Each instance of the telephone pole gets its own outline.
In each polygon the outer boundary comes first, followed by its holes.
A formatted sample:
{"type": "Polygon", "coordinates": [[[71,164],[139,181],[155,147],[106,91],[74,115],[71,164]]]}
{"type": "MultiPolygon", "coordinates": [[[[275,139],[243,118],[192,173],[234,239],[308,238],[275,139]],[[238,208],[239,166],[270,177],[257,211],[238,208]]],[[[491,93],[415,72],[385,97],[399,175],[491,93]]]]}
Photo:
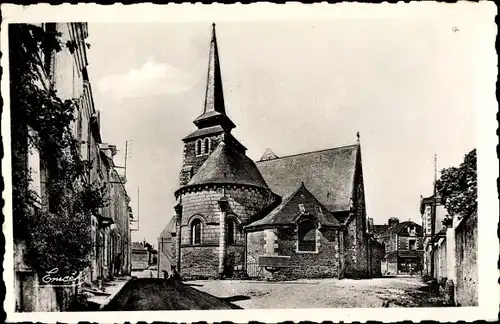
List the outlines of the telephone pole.
{"type": "Polygon", "coordinates": [[[124,166],[124,177],[126,180],[127,170],[127,160],[129,156],[129,147],[131,147],[132,140],[127,140],[125,143],[125,149],[124,166]]]}
{"type": "Polygon", "coordinates": [[[433,201],[431,215],[431,252],[432,250],[430,263],[431,267],[431,276],[434,276],[434,269],[435,265],[434,260],[434,247],[433,242],[435,234],[435,226],[437,207],[437,190],[436,186],[437,180],[437,154],[434,154],[434,171],[433,192],[433,201]]]}
{"type": "Polygon", "coordinates": [[[140,227],[139,210],[139,187],[137,187],[137,220],[132,221],[132,222],[136,222],[138,224],[137,228],[131,229],[131,231],[138,231],[140,227]]]}

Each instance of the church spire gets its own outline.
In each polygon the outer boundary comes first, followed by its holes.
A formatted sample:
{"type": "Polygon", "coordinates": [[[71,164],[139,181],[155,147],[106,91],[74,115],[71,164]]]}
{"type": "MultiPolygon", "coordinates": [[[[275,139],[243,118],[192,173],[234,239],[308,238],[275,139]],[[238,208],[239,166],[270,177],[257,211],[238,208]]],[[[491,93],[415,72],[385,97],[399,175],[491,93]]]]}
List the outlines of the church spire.
{"type": "Polygon", "coordinates": [[[200,128],[202,128],[219,125],[229,130],[235,127],[232,121],[227,116],[225,110],[222,82],[218,50],[215,27],[215,23],[212,24],[212,35],[210,45],[208,71],[203,113],[193,121],[200,128]]]}

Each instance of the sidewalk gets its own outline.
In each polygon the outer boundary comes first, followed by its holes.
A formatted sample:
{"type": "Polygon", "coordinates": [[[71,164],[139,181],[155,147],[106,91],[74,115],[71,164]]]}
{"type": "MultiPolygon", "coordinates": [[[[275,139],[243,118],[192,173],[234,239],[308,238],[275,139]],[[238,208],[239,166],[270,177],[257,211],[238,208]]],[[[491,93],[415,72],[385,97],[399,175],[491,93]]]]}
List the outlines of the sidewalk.
{"type": "Polygon", "coordinates": [[[98,309],[101,309],[110,302],[123,287],[123,286],[134,277],[128,276],[124,277],[118,277],[111,281],[103,282],[103,292],[94,293],[90,291],[89,292],[93,293],[93,297],[89,298],[88,302],[92,304],[96,304],[98,307],[98,309]]]}

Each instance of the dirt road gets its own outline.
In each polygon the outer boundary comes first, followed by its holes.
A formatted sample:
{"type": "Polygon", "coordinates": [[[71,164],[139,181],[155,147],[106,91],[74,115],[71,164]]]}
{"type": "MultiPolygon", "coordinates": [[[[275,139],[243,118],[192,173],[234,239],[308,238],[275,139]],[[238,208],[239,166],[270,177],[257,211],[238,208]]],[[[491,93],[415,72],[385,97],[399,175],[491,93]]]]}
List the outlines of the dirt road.
{"type": "Polygon", "coordinates": [[[393,277],[359,280],[344,279],[340,280],[334,279],[302,280],[286,282],[242,281],[237,280],[207,281],[202,280],[189,282],[192,287],[218,297],[228,299],[237,305],[247,309],[292,308],[338,308],[361,307],[429,307],[441,305],[441,300],[430,294],[427,285],[418,277],[393,277]]]}

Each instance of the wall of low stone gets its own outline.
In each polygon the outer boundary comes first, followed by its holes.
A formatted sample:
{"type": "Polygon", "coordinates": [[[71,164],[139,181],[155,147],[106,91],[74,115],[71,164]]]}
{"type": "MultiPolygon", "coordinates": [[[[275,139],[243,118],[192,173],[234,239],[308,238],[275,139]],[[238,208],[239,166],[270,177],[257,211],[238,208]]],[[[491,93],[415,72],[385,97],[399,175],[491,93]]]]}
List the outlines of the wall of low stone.
{"type": "Polygon", "coordinates": [[[478,306],[478,300],[477,251],[477,212],[461,222],[455,230],[456,256],[457,281],[455,285],[456,286],[455,299],[457,305],[464,306],[478,306]]]}

